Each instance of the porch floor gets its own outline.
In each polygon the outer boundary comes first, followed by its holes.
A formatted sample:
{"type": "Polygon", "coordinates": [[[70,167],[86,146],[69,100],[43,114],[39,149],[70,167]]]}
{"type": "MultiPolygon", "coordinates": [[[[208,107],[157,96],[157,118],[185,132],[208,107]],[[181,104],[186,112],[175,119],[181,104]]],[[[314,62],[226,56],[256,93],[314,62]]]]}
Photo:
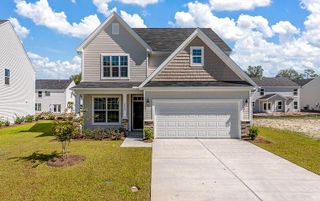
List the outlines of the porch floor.
{"type": "Polygon", "coordinates": [[[121,147],[152,147],[152,143],[145,143],[143,140],[143,133],[141,132],[129,132],[128,136],[121,145],[121,147]]]}

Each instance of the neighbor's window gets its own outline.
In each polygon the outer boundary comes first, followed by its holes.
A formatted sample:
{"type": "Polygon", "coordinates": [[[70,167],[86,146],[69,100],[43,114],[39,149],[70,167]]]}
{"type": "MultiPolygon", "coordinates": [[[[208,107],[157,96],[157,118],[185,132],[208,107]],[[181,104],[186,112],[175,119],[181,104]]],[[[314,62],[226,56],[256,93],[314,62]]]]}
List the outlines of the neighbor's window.
{"type": "Polygon", "coordinates": [[[53,107],[54,105],[54,110],[53,108],[54,113],[61,113],[61,104],[54,104],[53,107]]]}
{"type": "Polygon", "coordinates": [[[38,97],[41,98],[42,98],[42,91],[38,91],[38,97]]]}
{"type": "Polygon", "coordinates": [[[283,106],[282,101],[278,101],[280,102],[277,102],[277,108],[278,110],[282,110],[283,106]]]}
{"type": "Polygon", "coordinates": [[[41,111],[41,103],[35,103],[35,111],[41,111]]]}
{"type": "Polygon", "coordinates": [[[10,70],[6,68],[5,71],[5,85],[9,85],[10,83],[10,70]]]}
{"type": "Polygon", "coordinates": [[[191,47],[190,52],[191,50],[191,65],[194,66],[203,66],[204,62],[204,48],[202,47],[191,47]]]}
{"type": "Polygon", "coordinates": [[[129,60],[127,55],[120,56],[115,56],[103,55],[102,58],[102,77],[105,78],[127,78],[128,76],[128,60],[129,60]]]}
{"type": "Polygon", "coordinates": [[[120,119],[120,111],[119,98],[117,97],[108,97],[106,98],[94,98],[94,109],[93,113],[94,119],[93,117],[94,123],[119,123],[120,119]]]}
{"type": "Polygon", "coordinates": [[[45,96],[50,96],[50,91],[45,91],[45,96]]]}
{"type": "Polygon", "coordinates": [[[262,87],[260,90],[260,94],[262,97],[265,93],[265,91],[262,87]]]}
{"type": "Polygon", "coordinates": [[[298,109],[298,102],[296,100],[294,103],[294,109],[298,109]]]}
{"type": "Polygon", "coordinates": [[[293,89],[293,95],[296,96],[298,95],[298,89],[293,89]]]}

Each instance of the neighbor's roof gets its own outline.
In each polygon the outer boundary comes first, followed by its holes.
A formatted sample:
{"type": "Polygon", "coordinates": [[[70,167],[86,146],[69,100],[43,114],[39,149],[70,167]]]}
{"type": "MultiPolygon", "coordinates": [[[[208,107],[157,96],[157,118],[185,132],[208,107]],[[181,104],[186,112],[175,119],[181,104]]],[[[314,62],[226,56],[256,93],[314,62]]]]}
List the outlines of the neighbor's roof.
{"type": "Polygon", "coordinates": [[[310,78],[312,79],[307,79],[295,80],[295,81],[299,86],[303,86],[307,84],[313,80],[315,78],[310,78]]]}
{"type": "MultiPolygon", "coordinates": [[[[171,52],[175,50],[197,29],[195,28],[133,28],[134,31],[151,47],[153,51],[166,51],[171,52]]],[[[229,46],[210,28],[201,28],[201,31],[205,33],[213,42],[225,52],[232,52],[229,46]]]]}
{"type": "Polygon", "coordinates": [[[57,89],[57,90],[61,89],[65,89],[69,86],[72,81],[73,80],[61,80],[45,79],[38,79],[40,80],[36,80],[36,89],[57,89]]]}
{"type": "Polygon", "coordinates": [[[80,82],[78,85],[73,87],[73,89],[91,89],[108,88],[130,88],[137,87],[142,83],[140,82],[80,82]]]}
{"type": "Polygon", "coordinates": [[[211,86],[220,87],[242,87],[251,86],[248,82],[244,81],[151,81],[144,86],[147,87],[207,87],[211,86]]]}
{"type": "Polygon", "coordinates": [[[0,24],[7,22],[9,20],[4,20],[0,19],[0,24]]]}
{"type": "Polygon", "coordinates": [[[253,78],[252,80],[259,86],[276,86],[274,87],[281,86],[299,86],[298,84],[294,82],[287,78],[283,77],[279,77],[269,78],[264,77],[262,78],[253,78]]]}

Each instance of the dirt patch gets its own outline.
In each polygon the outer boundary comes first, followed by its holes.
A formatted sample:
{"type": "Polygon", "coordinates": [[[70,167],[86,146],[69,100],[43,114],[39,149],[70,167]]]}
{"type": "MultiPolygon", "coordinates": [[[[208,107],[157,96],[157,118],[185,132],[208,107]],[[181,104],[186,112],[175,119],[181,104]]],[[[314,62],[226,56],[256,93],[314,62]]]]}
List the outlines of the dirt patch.
{"type": "Polygon", "coordinates": [[[54,167],[61,167],[72,166],[77,164],[85,160],[85,157],[80,155],[69,155],[62,157],[63,156],[57,157],[56,157],[52,159],[47,162],[48,165],[54,167]]]}
{"type": "Polygon", "coordinates": [[[261,137],[257,137],[256,139],[251,142],[263,144],[272,144],[272,142],[265,139],[261,137]]]}

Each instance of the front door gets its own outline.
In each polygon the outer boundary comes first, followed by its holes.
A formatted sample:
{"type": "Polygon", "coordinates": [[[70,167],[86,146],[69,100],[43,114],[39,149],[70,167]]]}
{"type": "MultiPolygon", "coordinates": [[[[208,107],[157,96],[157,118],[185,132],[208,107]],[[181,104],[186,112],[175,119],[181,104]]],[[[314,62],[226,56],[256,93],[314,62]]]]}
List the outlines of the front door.
{"type": "Polygon", "coordinates": [[[143,116],[144,114],[143,109],[144,105],[143,101],[143,97],[133,97],[133,126],[133,130],[142,130],[143,128],[143,116]]]}

